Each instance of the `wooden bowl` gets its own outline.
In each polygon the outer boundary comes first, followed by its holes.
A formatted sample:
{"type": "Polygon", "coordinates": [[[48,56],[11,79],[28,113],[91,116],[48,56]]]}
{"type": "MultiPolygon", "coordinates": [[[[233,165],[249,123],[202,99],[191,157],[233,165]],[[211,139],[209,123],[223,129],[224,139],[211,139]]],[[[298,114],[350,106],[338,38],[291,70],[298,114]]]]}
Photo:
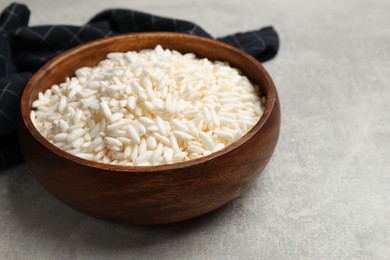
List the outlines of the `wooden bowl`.
{"type": "Polygon", "coordinates": [[[199,216],[220,207],[238,196],[253,183],[268,163],[278,140],[280,125],[280,111],[277,93],[273,82],[261,64],[252,57],[233,47],[211,39],[184,34],[170,33],[142,33],[111,37],[98,40],[79,46],[66,52],[52,60],[39,70],[29,82],[22,96],[21,105],[22,120],[18,127],[23,152],[28,166],[37,179],[50,193],[63,202],[79,211],[98,218],[134,224],[157,224],[175,222],[199,216]],[[254,83],[260,86],[261,91],[267,98],[265,112],[257,124],[244,136],[226,148],[204,157],[184,162],[166,165],[139,167],[110,165],[86,160],[72,155],[56,147],[43,137],[33,125],[29,116],[32,104],[39,92],[49,88],[53,85],[64,81],[65,77],[73,76],[75,70],[83,66],[93,66],[106,57],[107,52],[120,51],[139,50],[147,48],[153,48],[159,43],[165,48],[173,49],[183,53],[192,52],[199,56],[214,60],[228,61],[231,65],[240,69],[254,83]]]}

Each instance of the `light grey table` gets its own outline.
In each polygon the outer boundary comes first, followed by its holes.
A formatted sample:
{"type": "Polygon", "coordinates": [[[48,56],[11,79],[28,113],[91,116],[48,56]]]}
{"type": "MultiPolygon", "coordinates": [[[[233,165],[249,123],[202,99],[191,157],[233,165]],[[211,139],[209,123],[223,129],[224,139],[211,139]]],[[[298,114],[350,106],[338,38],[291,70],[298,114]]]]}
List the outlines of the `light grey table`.
{"type": "MultiPolygon", "coordinates": [[[[32,12],[31,25],[53,23],[82,24],[98,11],[110,7],[132,8],[157,14],[195,21],[216,36],[273,25],[280,34],[281,44],[280,52],[276,59],[265,64],[278,87],[282,108],[282,129],[279,143],[272,160],[255,185],[242,196],[218,211],[186,223],[154,227],[128,227],[99,221],[78,213],[54,199],[38,184],[24,164],[0,173],[0,259],[99,259],[116,258],[139,259],[384,259],[390,259],[390,28],[390,0],[371,1],[357,0],[325,1],[296,0],[230,1],[219,0],[167,1],[86,0],[70,1],[26,0],[32,12]]],[[[0,0],[0,9],[4,8],[9,2],[0,0]]]]}

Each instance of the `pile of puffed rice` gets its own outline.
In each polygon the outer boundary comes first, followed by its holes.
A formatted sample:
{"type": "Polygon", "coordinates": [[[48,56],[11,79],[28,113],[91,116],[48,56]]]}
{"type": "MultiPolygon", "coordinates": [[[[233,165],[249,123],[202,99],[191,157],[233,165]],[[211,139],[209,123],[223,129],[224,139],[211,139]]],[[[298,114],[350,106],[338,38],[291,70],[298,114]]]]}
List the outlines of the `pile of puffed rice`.
{"type": "Polygon", "coordinates": [[[85,159],[104,163],[134,166],[148,166],[186,161],[208,155],[225,147],[241,137],[252,128],[263,114],[265,98],[260,98],[259,87],[254,85],[235,68],[230,67],[228,63],[197,58],[193,53],[184,54],[158,46],[153,50],[148,49],[137,52],[111,53],[95,67],[84,67],[77,70],[75,76],[58,85],[54,85],[43,93],[39,93],[38,99],[33,102],[30,116],[33,123],[42,135],[56,146],[72,154],[85,159]]]}

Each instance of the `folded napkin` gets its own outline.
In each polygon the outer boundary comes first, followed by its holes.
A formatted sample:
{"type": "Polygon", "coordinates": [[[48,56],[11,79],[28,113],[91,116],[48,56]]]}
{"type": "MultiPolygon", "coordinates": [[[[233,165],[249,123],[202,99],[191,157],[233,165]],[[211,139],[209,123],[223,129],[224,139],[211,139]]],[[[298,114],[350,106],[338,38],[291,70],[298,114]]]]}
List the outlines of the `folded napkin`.
{"type": "MultiPolygon", "coordinates": [[[[16,126],[19,116],[20,98],[23,90],[33,73],[51,59],[65,51],[80,44],[108,36],[127,33],[161,31],[187,33],[212,38],[212,36],[199,26],[187,21],[161,17],[137,11],[118,9],[112,9],[101,12],[91,19],[86,25],[80,26],[51,25],[28,27],[30,11],[26,5],[13,3],[3,10],[0,17],[0,169],[12,166],[23,161],[16,132],[16,126]]],[[[243,33],[239,33],[216,39],[234,46],[248,53],[260,61],[265,61],[274,57],[278,51],[279,45],[278,35],[271,26],[262,29],[243,33]]]]}

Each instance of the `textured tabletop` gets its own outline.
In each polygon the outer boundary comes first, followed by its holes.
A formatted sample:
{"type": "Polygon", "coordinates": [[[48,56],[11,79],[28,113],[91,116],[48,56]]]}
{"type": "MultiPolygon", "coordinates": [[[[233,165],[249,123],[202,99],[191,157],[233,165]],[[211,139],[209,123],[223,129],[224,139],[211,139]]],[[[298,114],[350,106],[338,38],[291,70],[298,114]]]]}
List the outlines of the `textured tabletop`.
{"type": "MultiPolygon", "coordinates": [[[[100,259],[115,258],[138,259],[390,259],[390,28],[390,1],[343,0],[338,2],[301,0],[228,1],[220,0],[165,1],[87,0],[70,1],[26,0],[32,12],[31,24],[82,24],[100,10],[111,7],[129,8],[194,21],[216,36],[273,25],[280,35],[281,47],[277,58],[264,64],[273,78],[279,92],[282,109],[282,128],[278,146],[270,163],[251,189],[230,204],[208,215],[183,223],[152,227],[125,226],[99,221],[76,212],[53,198],[38,184],[24,164],[0,173],[0,259],[100,259]]],[[[0,0],[0,10],[9,5],[8,1],[0,0]]]]}

